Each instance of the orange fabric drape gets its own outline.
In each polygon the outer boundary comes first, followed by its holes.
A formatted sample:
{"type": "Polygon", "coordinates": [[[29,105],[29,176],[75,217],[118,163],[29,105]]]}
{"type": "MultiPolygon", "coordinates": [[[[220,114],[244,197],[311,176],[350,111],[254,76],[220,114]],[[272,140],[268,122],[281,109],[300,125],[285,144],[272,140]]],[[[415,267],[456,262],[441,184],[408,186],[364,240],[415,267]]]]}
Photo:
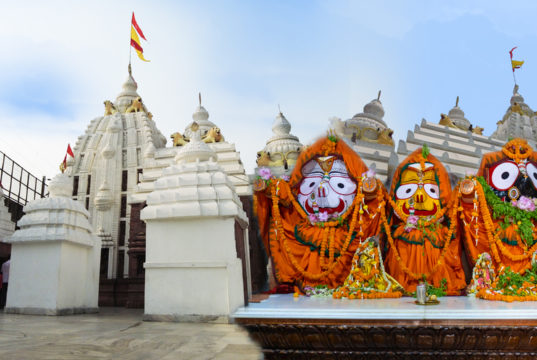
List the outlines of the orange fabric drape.
{"type": "MultiPolygon", "coordinates": [[[[281,179],[279,187],[276,180],[272,181],[269,188],[255,193],[258,220],[265,247],[273,261],[276,278],[280,283],[286,283],[304,285],[312,285],[325,284],[331,287],[335,287],[342,284],[350,271],[352,258],[360,242],[358,235],[353,239],[345,253],[340,252],[349,234],[348,228],[354,208],[352,205],[346,212],[351,212],[346,221],[334,229],[334,261],[340,261],[331,272],[321,279],[310,279],[298,270],[291,259],[289,252],[304,271],[313,274],[319,274],[324,271],[321,267],[321,244],[324,234],[324,228],[313,225],[297,211],[291,201],[296,199],[299,185],[303,178],[302,167],[309,161],[319,156],[333,155],[343,160],[347,167],[349,174],[357,183],[362,174],[368,170],[361,158],[343,141],[339,140],[327,154],[327,144],[331,145],[328,138],[321,138],[312,145],[303,150],[297,161],[288,184],[281,179]],[[274,222],[270,187],[278,186],[279,207],[284,231],[284,237],[278,235],[274,222]]],[[[363,218],[364,222],[361,226],[363,233],[362,240],[379,233],[379,214],[372,218],[364,214],[363,218]]],[[[370,209],[378,209],[378,200],[374,199],[367,203],[370,209]]],[[[328,263],[328,254],[324,259],[328,263]]]]}
{"type": "MultiPolygon", "coordinates": [[[[387,213],[391,212],[392,216],[390,224],[393,238],[402,261],[413,273],[426,274],[434,267],[441,255],[448,231],[448,211],[442,221],[434,231],[414,229],[409,232],[405,232],[405,224],[393,214],[393,210],[389,206],[387,213]]],[[[459,234],[454,231],[454,237],[450,243],[442,264],[427,280],[435,286],[439,286],[444,277],[447,281],[448,294],[458,294],[461,289],[465,288],[466,284],[460,256],[461,252],[459,234]]],[[[414,279],[403,271],[393,249],[388,248],[385,263],[386,271],[391,275],[408,291],[415,291],[416,287],[420,280],[414,279]]],[[[440,191],[440,200],[443,208],[447,206],[451,195],[451,188],[448,173],[437,158],[429,153],[425,161],[433,164],[435,170],[440,191]]],[[[400,180],[403,169],[407,164],[423,162],[422,151],[421,147],[408,156],[397,168],[392,181],[390,196],[395,200],[395,192],[400,180]]]]}

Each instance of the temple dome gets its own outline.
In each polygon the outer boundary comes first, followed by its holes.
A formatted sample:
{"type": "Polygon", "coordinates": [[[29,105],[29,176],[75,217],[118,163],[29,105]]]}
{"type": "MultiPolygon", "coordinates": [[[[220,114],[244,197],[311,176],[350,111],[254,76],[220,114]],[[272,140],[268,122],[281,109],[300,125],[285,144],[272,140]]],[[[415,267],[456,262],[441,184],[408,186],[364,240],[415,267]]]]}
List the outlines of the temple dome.
{"type": "Polygon", "coordinates": [[[364,106],[364,110],[363,114],[368,114],[382,120],[383,117],[385,113],[382,104],[378,99],[375,99],[370,102],[364,106]]]}
{"type": "Polygon", "coordinates": [[[448,115],[452,122],[460,128],[464,129],[468,129],[469,128],[471,124],[469,120],[465,118],[465,114],[463,110],[458,106],[459,99],[457,96],[457,100],[455,106],[449,111],[448,115]]]}
{"type": "Polygon", "coordinates": [[[377,99],[374,99],[364,106],[363,112],[355,115],[350,119],[346,120],[347,126],[352,126],[362,128],[386,129],[387,126],[383,119],[385,112],[382,104],[380,100],[380,90],[379,95],[377,99]]]}
{"type": "Polygon", "coordinates": [[[138,87],[136,82],[132,76],[131,67],[129,63],[129,73],[127,78],[125,82],[123,83],[122,88],[123,89],[118,95],[116,99],[115,105],[119,111],[124,112],[127,107],[132,103],[132,101],[141,96],[137,92],[138,87]]]}
{"type": "Polygon", "coordinates": [[[280,111],[273,123],[272,130],[276,137],[277,136],[283,136],[288,135],[290,134],[291,126],[289,122],[281,112],[280,111]]]}
{"type": "Polygon", "coordinates": [[[175,158],[178,163],[186,162],[207,161],[212,158],[216,159],[216,152],[212,149],[205,143],[201,139],[201,129],[195,121],[190,129],[191,133],[190,141],[179,150],[175,158]]]}
{"type": "Polygon", "coordinates": [[[197,123],[201,131],[202,136],[209,130],[214,127],[217,127],[214,123],[209,120],[209,114],[207,110],[201,105],[201,99],[200,104],[196,109],[192,116],[193,121],[188,124],[183,134],[189,139],[193,134],[191,128],[194,123],[197,123]]]}

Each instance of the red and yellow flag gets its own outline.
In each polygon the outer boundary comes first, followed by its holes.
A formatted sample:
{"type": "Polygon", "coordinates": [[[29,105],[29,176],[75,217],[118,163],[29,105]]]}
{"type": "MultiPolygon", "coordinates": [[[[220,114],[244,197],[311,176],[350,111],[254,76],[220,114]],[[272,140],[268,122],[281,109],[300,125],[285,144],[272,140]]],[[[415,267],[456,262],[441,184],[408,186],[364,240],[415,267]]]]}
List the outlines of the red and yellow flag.
{"type": "Polygon", "coordinates": [[[139,58],[144,61],[149,62],[149,60],[146,60],[143,55],[143,49],[141,46],[140,40],[139,36],[145,40],[147,41],[141,29],[137,23],[135,18],[134,11],[132,15],[131,28],[131,40],[130,42],[132,47],[134,47],[137,53],[139,58]]]}
{"type": "Polygon", "coordinates": [[[512,68],[513,73],[516,70],[514,69],[518,69],[523,65],[524,61],[513,60],[513,51],[518,47],[513,47],[509,52],[511,60],[512,68]]]}
{"type": "Polygon", "coordinates": [[[66,170],[67,166],[67,155],[65,155],[65,156],[59,167],[62,174],[66,170]]]}

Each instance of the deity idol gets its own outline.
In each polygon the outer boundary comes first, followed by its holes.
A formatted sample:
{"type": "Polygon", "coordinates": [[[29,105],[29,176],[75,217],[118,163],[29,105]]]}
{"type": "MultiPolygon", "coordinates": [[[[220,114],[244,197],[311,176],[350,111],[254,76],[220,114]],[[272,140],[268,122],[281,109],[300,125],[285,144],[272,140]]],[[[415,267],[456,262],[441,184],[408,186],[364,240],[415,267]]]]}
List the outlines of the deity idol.
{"type": "Polygon", "coordinates": [[[342,284],[350,271],[352,258],[359,245],[369,237],[378,234],[380,225],[379,204],[385,196],[385,191],[381,183],[373,177],[368,177],[368,169],[359,156],[343,141],[339,140],[333,135],[319,140],[304,150],[299,157],[289,180],[270,178],[266,168],[260,170],[261,178],[255,183],[258,220],[265,247],[271,259],[274,275],[279,284],[296,285],[302,289],[306,286],[327,285],[330,289],[342,284]]]}
{"type": "Polygon", "coordinates": [[[466,286],[464,273],[461,262],[459,236],[455,230],[457,222],[456,213],[457,208],[450,207],[448,203],[451,195],[451,187],[447,171],[437,158],[429,153],[428,148],[424,146],[411,154],[398,166],[392,180],[387,216],[382,210],[383,225],[385,229],[388,249],[385,262],[386,271],[390,274],[408,291],[415,291],[419,281],[425,281],[439,288],[444,278],[447,282],[447,293],[456,295],[466,286]]]}
{"type": "Polygon", "coordinates": [[[461,217],[465,232],[465,243],[470,263],[474,265],[481,254],[485,252],[490,254],[497,273],[510,266],[510,270],[521,274],[531,267],[532,254],[537,250],[537,213],[536,209],[537,197],[537,155],[524,139],[513,139],[504,146],[501,151],[488,153],[483,156],[477,177],[470,177],[462,181],[459,188],[461,217]]]}

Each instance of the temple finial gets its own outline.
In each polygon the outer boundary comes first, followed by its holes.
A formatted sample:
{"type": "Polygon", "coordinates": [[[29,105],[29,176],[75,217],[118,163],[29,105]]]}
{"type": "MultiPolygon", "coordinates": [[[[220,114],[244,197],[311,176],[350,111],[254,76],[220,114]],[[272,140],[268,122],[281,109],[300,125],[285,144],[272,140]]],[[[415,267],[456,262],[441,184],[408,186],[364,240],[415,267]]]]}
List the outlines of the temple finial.
{"type": "Polygon", "coordinates": [[[381,91],[380,89],[378,92],[377,100],[380,101],[381,91]]]}
{"type": "Polygon", "coordinates": [[[201,97],[201,92],[199,92],[199,106],[201,107],[202,102],[201,97]]]}
{"type": "Polygon", "coordinates": [[[129,63],[128,66],[128,72],[130,76],[132,76],[132,72],[131,63],[129,63]]]}
{"type": "Polygon", "coordinates": [[[517,94],[518,92],[519,87],[517,83],[516,85],[515,83],[513,91],[513,95],[517,94]]]}
{"type": "Polygon", "coordinates": [[[456,97],[456,102],[455,107],[458,107],[459,101],[459,96],[456,97]]]}
{"type": "Polygon", "coordinates": [[[278,104],[278,108],[280,116],[282,114],[280,106],[280,104],[278,104]]]}

